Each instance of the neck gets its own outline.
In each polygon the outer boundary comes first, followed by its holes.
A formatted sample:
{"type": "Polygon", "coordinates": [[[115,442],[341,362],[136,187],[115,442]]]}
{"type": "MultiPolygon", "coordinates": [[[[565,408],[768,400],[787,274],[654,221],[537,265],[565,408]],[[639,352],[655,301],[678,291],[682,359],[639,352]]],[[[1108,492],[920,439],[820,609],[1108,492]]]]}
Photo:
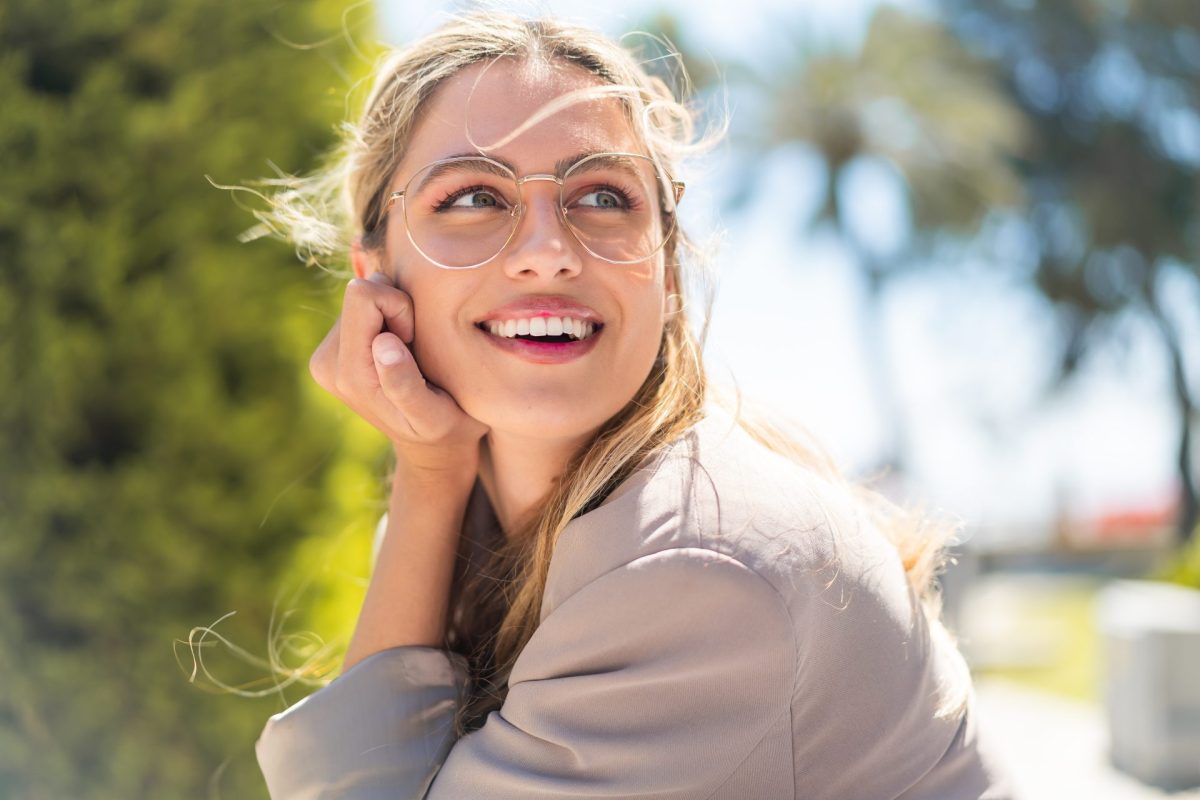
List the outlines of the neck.
{"type": "Polygon", "coordinates": [[[506,537],[512,536],[518,526],[548,494],[555,480],[565,471],[568,461],[584,443],[591,433],[568,439],[543,439],[519,436],[493,429],[485,437],[481,447],[479,473],[480,480],[506,537]]]}

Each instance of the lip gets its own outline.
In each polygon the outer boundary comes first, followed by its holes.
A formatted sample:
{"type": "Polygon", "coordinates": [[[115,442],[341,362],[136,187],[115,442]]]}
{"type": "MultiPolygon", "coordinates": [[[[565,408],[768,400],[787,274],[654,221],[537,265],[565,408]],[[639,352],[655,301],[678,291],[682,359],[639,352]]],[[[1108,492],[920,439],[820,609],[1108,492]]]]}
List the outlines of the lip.
{"type": "Polygon", "coordinates": [[[483,322],[503,321],[541,317],[558,317],[567,316],[578,320],[594,322],[599,326],[603,324],[603,320],[598,313],[589,307],[567,297],[555,295],[540,295],[523,297],[489,311],[485,316],[475,321],[476,326],[483,322]]]}
{"type": "Polygon", "coordinates": [[[571,362],[589,353],[596,345],[596,341],[604,334],[599,326],[591,336],[584,340],[561,343],[547,343],[518,339],[512,339],[496,336],[476,325],[477,331],[499,349],[517,356],[529,362],[540,364],[561,364],[571,362]]]}

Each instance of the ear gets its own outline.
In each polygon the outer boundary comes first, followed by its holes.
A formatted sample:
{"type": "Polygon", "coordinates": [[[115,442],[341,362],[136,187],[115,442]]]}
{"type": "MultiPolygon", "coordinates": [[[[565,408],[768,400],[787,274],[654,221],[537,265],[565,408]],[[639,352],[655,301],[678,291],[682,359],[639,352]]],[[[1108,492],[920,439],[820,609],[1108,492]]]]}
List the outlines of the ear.
{"type": "Polygon", "coordinates": [[[354,273],[357,278],[365,278],[377,271],[383,271],[380,255],[377,251],[365,249],[362,244],[362,234],[355,236],[351,246],[351,260],[354,273]]]}
{"type": "Polygon", "coordinates": [[[674,270],[668,268],[666,272],[665,287],[663,301],[663,310],[664,316],[669,317],[679,312],[681,299],[676,286],[674,270]]]}

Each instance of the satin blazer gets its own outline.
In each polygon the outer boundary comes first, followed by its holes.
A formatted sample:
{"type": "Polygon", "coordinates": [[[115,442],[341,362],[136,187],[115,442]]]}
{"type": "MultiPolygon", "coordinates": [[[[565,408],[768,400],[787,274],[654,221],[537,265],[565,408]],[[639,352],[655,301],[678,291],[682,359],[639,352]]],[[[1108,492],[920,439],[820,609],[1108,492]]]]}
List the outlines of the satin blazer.
{"type": "Polygon", "coordinates": [[[372,654],[308,697],[269,718],[256,744],[257,758],[272,800],[440,800],[605,797],[686,800],[953,800],[1011,798],[1010,784],[978,720],[970,673],[954,643],[927,624],[895,549],[855,506],[848,493],[757,443],[722,408],[710,403],[704,418],[679,439],[647,458],[602,504],[566,525],[552,557],[538,627],[512,667],[506,700],[479,728],[455,740],[451,721],[467,687],[466,661],[460,654],[426,646],[400,646],[372,654]],[[966,696],[965,711],[949,716],[934,713],[956,691],[966,696]]]}

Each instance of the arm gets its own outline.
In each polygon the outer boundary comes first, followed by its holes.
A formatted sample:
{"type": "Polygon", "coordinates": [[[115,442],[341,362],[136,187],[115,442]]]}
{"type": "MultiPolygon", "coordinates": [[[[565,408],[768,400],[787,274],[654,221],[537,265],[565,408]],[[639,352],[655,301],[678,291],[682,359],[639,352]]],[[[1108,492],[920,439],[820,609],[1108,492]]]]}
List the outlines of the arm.
{"type": "Polygon", "coordinates": [[[323,689],[270,718],[256,744],[256,754],[272,798],[302,798],[327,789],[339,797],[369,798],[393,785],[427,785],[452,743],[453,717],[467,680],[467,660],[441,649],[457,544],[469,490],[460,490],[460,482],[420,483],[399,470],[391,492],[386,533],[375,560],[368,589],[340,676],[323,689]]]}
{"type": "Polygon", "coordinates": [[[356,279],[347,284],[342,314],[314,352],[308,366],[315,381],[390,438],[397,453],[397,470],[389,510],[389,534],[375,560],[371,582],[338,680],[269,719],[255,747],[272,798],[357,797],[392,796],[397,787],[423,791],[452,742],[450,726],[466,677],[466,662],[432,646],[443,642],[449,592],[466,504],[478,471],[479,447],[489,428],[465,413],[447,392],[424,379],[410,348],[415,332],[411,299],[383,271],[361,278],[377,259],[356,240],[352,249],[356,279]]]}
{"type": "Polygon", "coordinates": [[[567,598],[545,618],[513,666],[508,697],[500,711],[491,713],[483,727],[454,742],[426,726],[451,716],[452,680],[413,682],[403,668],[415,651],[404,648],[381,653],[341,679],[343,695],[375,699],[355,707],[331,701],[299,712],[292,728],[278,730],[270,749],[288,751],[294,763],[322,762],[319,769],[272,798],[338,798],[425,800],[568,798],[574,796],[704,798],[712,796],[776,725],[788,723],[797,659],[790,614],[774,588],[742,563],[710,550],[684,547],[644,556],[606,573],[567,598]],[[349,761],[339,765],[323,757],[313,732],[342,730],[369,723],[391,769],[372,788],[349,792],[343,788],[349,761]]]}
{"type": "MultiPolygon", "coordinates": [[[[483,727],[455,743],[426,796],[427,800],[473,797],[520,800],[587,796],[673,798],[699,800],[713,796],[778,723],[788,725],[797,659],[790,613],[775,588],[741,562],[711,550],[681,547],[641,557],[602,575],[565,600],[547,616],[515,663],[506,700],[500,711],[491,713],[483,727]]],[[[791,758],[786,759],[787,782],[791,783],[791,758]]]]}
{"type": "Polygon", "coordinates": [[[467,680],[467,663],[462,656],[435,648],[412,645],[387,649],[368,656],[326,686],[270,718],[256,742],[256,757],[272,800],[385,800],[421,796],[454,743],[453,720],[467,680]]]}
{"type": "Polygon", "coordinates": [[[367,657],[382,650],[403,645],[443,646],[451,583],[463,519],[475,476],[432,483],[409,477],[399,470],[392,488],[388,514],[388,529],[379,551],[355,630],[347,650],[343,666],[344,673],[367,657]]]}

